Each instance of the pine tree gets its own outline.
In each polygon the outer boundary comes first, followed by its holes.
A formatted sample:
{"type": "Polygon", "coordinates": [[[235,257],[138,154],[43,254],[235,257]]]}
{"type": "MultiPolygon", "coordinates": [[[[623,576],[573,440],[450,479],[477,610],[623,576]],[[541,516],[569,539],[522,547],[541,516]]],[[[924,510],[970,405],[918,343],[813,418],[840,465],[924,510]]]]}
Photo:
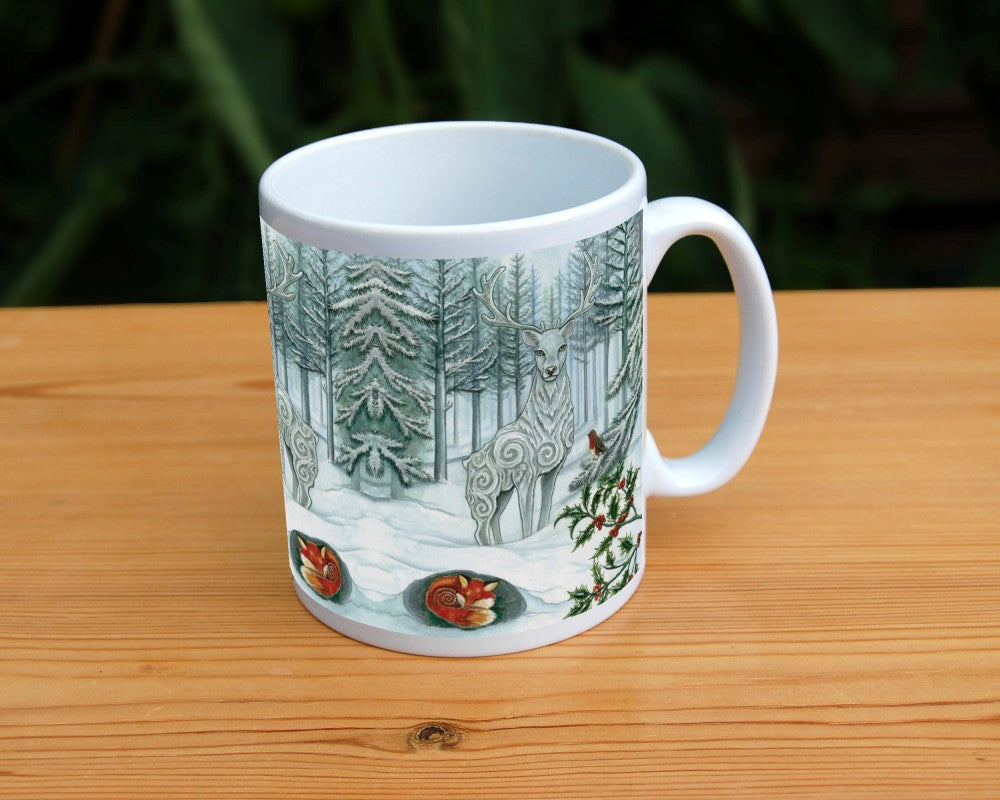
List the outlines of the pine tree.
{"type": "Polygon", "coordinates": [[[299,281],[295,302],[286,306],[287,314],[285,320],[286,334],[293,363],[298,367],[300,413],[306,424],[311,424],[311,402],[309,373],[321,373],[323,359],[320,339],[307,323],[307,306],[316,302],[316,285],[314,257],[315,251],[302,243],[292,242],[293,262],[296,269],[303,274],[303,280],[299,281]]]}
{"type": "MultiPolygon", "coordinates": [[[[517,400],[517,384],[519,375],[524,379],[521,340],[517,330],[506,327],[493,328],[494,337],[490,354],[493,360],[492,373],[496,394],[496,429],[498,430],[506,424],[505,407],[506,396],[505,388],[512,385],[515,387],[515,404],[517,400]]],[[[515,308],[528,311],[524,296],[515,296],[514,283],[510,278],[509,268],[501,275],[495,288],[496,294],[503,308],[509,305],[514,319],[521,319],[515,312],[515,308]]],[[[527,279],[523,282],[522,293],[527,291],[527,279]]],[[[520,408],[515,407],[515,416],[520,412],[520,408]]]]}
{"type": "Polygon", "coordinates": [[[323,298],[321,252],[300,243],[295,243],[295,265],[302,276],[297,285],[297,300],[286,320],[287,337],[293,362],[299,369],[300,403],[300,412],[306,424],[312,424],[311,414],[309,373],[320,375],[324,372],[326,343],[324,331],[313,322],[322,314],[323,298]]]}
{"type": "Polygon", "coordinates": [[[362,465],[372,477],[380,478],[388,469],[393,497],[402,497],[402,489],[416,480],[426,480],[430,477],[421,469],[420,443],[430,437],[426,426],[432,409],[420,380],[426,327],[434,323],[432,315],[415,306],[410,297],[412,274],[398,261],[357,256],[345,265],[346,296],[330,306],[335,313],[345,312],[340,334],[342,366],[335,386],[339,411],[335,420],[343,425],[346,434],[337,460],[351,473],[355,488],[359,488],[362,465]]]}
{"type": "Polygon", "coordinates": [[[544,323],[540,316],[541,310],[541,296],[539,282],[535,265],[533,263],[530,270],[528,292],[528,321],[536,326],[540,326],[544,323]]]}
{"type": "MultiPolygon", "coordinates": [[[[525,263],[524,254],[514,254],[510,260],[507,271],[508,288],[507,297],[513,318],[522,321],[528,317],[530,309],[530,279],[525,263]]],[[[527,348],[521,347],[515,331],[514,344],[515,351],[509,363],[509,372],[512,373],[515,392],[515,415],[519,414],[527,398],[526,387],[526,380],[534,366],[534,362],[527,348]]]]}
{"type": "Polygon", "coordinates": [[[268,306],[275,382],[286,388],[288,384],[287,361],[288,338],[285,320],[286,305],[294,301],[296,296],[295,282],[301,277],[301,273],[296,273],[289,251],[287,240],[277,234],[261,220],[262,246],[265,266],[266,291],[268,306]]]}
{"type": "Polygon", "coordinates": [[[615,228],[609,242],[609,285],[613,299],[610,306],[618,320],[617,327],[621,337],[621,363],[607,390],[609,395],[616,395],[624,388],[642,379],[642,305],[644,286],[642,255],[642,229],[640,213],[615,228]]]}
{"type": "MultiPolygon", "coordinates": [[[[466,301],[465,306],[471,325],[471,342],[470,353],[477,354],[468,359],[465,368],[454,377],[454,392],[464,392],[470,394],[471,418],[471,452],[479,450],[482,444],[481,399],[494,366],[496,354],[492,341],[492,329],[481,321],[481,310],[475,298],[470,294],[466,301]]],[[[485,270],[486,258],[473,258],[464,262],[464,268],[469,276],[472,288],[479,286],[481,276],[485,270]]]]}
{"type": "Polygon", "coordinates": [[[580,472],[570,485],[573,490],[592,483],[616,465],[626,461],[638,420],[642,394],[643,321],[642,316],[644,284],[642,259],[641,218],[640,214],[615,227],[608,240],[608,281],[603,296],[599,296],[597,303],[599,310],[598,323],[619,333],[621,338],[621,361],[607,388],[605,399],[609,401],[616,396],[621,397],[621,407],[601,435],[606,448],[604,454],[592,459],[585,459],[580,472]]]}
{"type": "MultiPolygon", "coordinates": [[[[572,362],[576,369],[573,384],[577,394],[577,406],[582,412],[579,422],[584,425],[590,419],[592,391],[591,384],[597,381],[597,375],[591,375],[591,354],[601,336],[600,330],[593,320],[593,314],[587,314],[577,320],[570,341],[570,350],[572,362]]],[[[566,300],[570,306],[575,299],[588,291],[591,279],[591,263],[598,264],[598,241],[597,237],[579,241],[567,260],[569,290],[566,294],[566,300]]]]}
{"type": "Polygon", "coordinates": [[[325,419],[328,461],[335,462],[335,392],[333,387],[334,375],[337,363],[339,331],[333,306],[342,290],[342,274],[340,269],[346,256],[335,252],[310,247],[304,251],[301,266],[303,277],[301,282],[299,306],[301,310],[302,324],[289,320],[288,327],[292,331],[291,342],[293,357],[298,365],[320,376],[325,407],[325,419]]]}
{"type": "Polygon", "coordinates": [[[433,426],[434,452],[433,477],[438,481],[447,479],[448,452],[447,447],[446,413],[449,395],[455,403],[455,392],[477,387],[482,370],[476,367],[490,348],[487,343],[476,345],[473,288],[468,261],[438,259],[423,263],[420,270],[420,288],[417,295],[433,321],[428,352],[430,357],[428,366],[434,377],[433,426]]]}

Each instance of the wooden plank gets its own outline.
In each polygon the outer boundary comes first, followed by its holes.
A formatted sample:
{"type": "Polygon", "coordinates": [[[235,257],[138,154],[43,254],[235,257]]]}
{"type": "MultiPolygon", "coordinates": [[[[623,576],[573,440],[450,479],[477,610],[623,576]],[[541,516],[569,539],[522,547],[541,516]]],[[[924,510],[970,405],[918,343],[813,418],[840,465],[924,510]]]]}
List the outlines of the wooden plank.
{"type": "MultiPolygon", "coordinates": [[[[633,601],[601,627],[565,643],[514,656],[448,661],[400,655],[354,643],[318,624],[296,601],[287,572],[265,310],[258,304],[0,311],[0,797],[405,797],[467,794],[532,798],[625,797],[995,797],[1000,781],[1000,348],[1000,291],[780,294],[781,364],[774,411],[757,454],[736,481],[709,496],[651,503],[647,575],[633,601]]],[[[704,441],[725,407],[736,353],[735,305],[729,296],[652,297],[651,425],[665,451],[680,454],[704,441]]]]}

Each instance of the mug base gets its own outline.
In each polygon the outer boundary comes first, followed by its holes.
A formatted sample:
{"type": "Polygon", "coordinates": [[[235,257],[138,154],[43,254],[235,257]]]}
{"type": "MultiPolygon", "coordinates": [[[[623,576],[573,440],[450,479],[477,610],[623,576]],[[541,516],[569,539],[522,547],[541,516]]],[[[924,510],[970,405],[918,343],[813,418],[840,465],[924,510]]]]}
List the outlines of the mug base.
{"type": "Polygon", "coordinates": [[[447,638],[391,631],[346,618],[322,604],[297,582],[293,583],[300,602],[319,621],[336,631],[352,639],[381,648],[414,655],[448,657],[476,657],[508,654],[537,648],[567,639],[594,627],[607,619],[622,607],[635,592],[644,575],[644,559],[638,572],[628,585],[607,602],[583,614],[540,628],[507,634],[472,635],[461,638],[447,638]]]}

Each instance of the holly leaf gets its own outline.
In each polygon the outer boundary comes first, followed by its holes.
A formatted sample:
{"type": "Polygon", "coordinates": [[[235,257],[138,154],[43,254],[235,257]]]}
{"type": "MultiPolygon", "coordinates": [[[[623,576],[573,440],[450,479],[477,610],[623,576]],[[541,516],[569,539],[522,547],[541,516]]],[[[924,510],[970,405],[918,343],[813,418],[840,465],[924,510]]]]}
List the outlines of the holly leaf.
{"type": "Polygon", "coordinates": [[[568,593],[570,598],[575,601],[580,601],[590,599],[592,592],[584,586],[581,585],[568,593]]]}
{"type": "Polygon", "coordinates": [[[592,519],[576,538],[574,542],[574,551],[588,542],[591,538],[595,530],[595,524],[592,519]]]}
{"type": "Polygon", "coordinates": [[[626,480],[627,494],[633,496],[639,473],[639,469],[636,467],[630,467],[627,474],[626,480]]]}
{"type": "Polygon", "coordinates": [[[565,618],[576,616],[589,610],[592,606],[592,598],[588,597],[589,599],[575,603],[567,614],[565,618]]]}
{"type": "Polygon", "coordinates": [[[564,519],[568,519],[572,522],[568,531],[572,538],[576,528],[582,520],[589,516],[587,512],[577,507],[566,507],[563,511],[556,519],[557,523],[564,519]]]}
{"type": "Polygon", "coordinates": [[[611,497],[608,506],[608,517],[611,522],[616,521],[621,514],[621,499],[617,492],[614,492],[611,497]]]}
{"type": "Polygon", "coordinates": [[[609,552],[614,538],[607,534],[601,542],[592,557],[592,559],[596,561],[598,559],[604,554],[609,552]]]}

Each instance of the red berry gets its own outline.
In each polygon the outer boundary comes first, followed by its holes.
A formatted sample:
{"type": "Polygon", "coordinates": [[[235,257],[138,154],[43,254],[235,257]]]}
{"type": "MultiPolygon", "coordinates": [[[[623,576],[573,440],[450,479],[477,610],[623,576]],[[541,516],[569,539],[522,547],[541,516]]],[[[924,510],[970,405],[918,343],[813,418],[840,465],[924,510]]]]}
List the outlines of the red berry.
{"type": "Polygon", "coordinates": [[[619,529],[617,525],[608,533],[612,537],[617,537],[619,533],[619,529]]]}
{"type": "Polygon", "coordinates": [[[627,514],[623,514],[617,520],[618,525],[623,524],[627,517],[627,514]]]}
{"type": "Polygon", "coordinates": [[[633,505],[634,503],[634,495],[629,494],[628,501],[627,501],[629,506],[633,505]]]}
{"type": "Polygon", "coordinates": [[[620,489],[624,489],[626,484],[626,479],[622,478],[618,485],[619,490],[620,489]]]}
{"type": "Polygon", "coordinates": [[[594,522],[596,530],[601,530],[602,526],[606,519],[605,515],[599,515],[594,518],[594,522]]]}
{"type": "Polygon", "coordinates": [[[642,532],[640,531],[637,537],[636,544],[637,547],[641,542],[642,536],[642,532]]]}

